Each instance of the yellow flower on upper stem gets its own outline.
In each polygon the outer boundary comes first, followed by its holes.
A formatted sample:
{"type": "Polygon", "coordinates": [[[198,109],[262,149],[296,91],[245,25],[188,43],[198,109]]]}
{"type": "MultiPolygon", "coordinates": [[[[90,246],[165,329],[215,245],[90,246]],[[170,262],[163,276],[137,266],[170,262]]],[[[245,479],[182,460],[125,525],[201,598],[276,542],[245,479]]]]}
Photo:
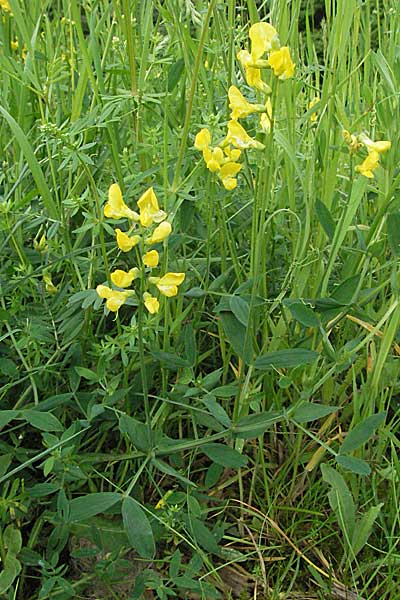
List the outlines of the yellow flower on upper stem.
{"type": "Polygon", "coordinates": [[[229,160],[230,161],[235,162],[240,158],[241,154],[241,150],[236,148],[230,148],[230,146],[225,146],[224,148],[224,152],[229,160]]]}
{"type": "Polygon", "coordinates": [[[145,266],[153,268],[157,266],[159,262],[159,254],[156,250],[152,250],[148,252],[142,257],[143,262],[145,266]]]}
{"type": "Polygon", "coordinates": [[[289,48],[286,45],[278,50],[271,52],[271,53],[268,59],[268,65],[273,69],[275,76],[282,80],[285,80],[293,77],[295,69],[295,65],[291,60],[289,48]]]}
{"type": "Polygon", "coordinates": [[[231,143],[234,147],[243,149],[248,148],[264,149],[266,147],[262,143],[250,137],[242,126],[235,120],[228,121],[228,133],[226,137],[224,142],[227,144],[231,143]]]}
{"type": "Polygon", "coordinates": [[[150,226],[154,222],[159,223],[164,220],[167,216],[165,212],[159,209],[158,201],[155,193],[152,187],[144,192],[140,198],[137,203],[139,207],[140,213],[140,222],[142,226],[146,227],[150,226]]]}
{"type": "Polygon", "coordinates": [[[225,188],[230,191],[237,187],[237,181],[234,176],[241,170],[242,164],[235,162],[227,162],[222,166],[218,176],[221,180],[225,188]]]}
{"type": "Polygon", "coordinates": [[[279,37],[277,31],[271,24],[264,22],[260,22],[250,26],[249,35],[251,42],[251,53],[253,61],[260,59],[265,53],[270,51],[273,48],[279,48],[279,37]]]}
{"type": "Polygon", "coordinates": [[[178,286],[184,281],[185,277],[185,273],[180,273],[168,272],[162,277],[149,277],[149,282],[156,285],[160,292],[162,294],[168,297],[172,297],[177,295],[178,291],[178,286]]]}
{"type": "Polygon", "coordinates": [[[203,149],[203,157],[208,169],[212,172],[218,172],[224,160],[224,155],[222,149],[219,147],[212,148],[208,147],[203,149]]]}
{"type": "Polygon", "coordinates": [[[117,312],[121,306],[125,303],[128,298],[134,294],[134,290],[128,290],[123,292],[119,291],[113,290],[107,286],[103,285],[97,285],[96,291],[100,298],[106,299],[106,306],[109,310],[113,312],[117,312]]]}
{"type": "Polygon", "coordinates": [[[242,50],[238,52],[237,57],[240,62],[245,70],[245,75],[247,84],[252,87],[258,89],[266,94],[271,94],[271,88],[262,80],[261,76],[261,72],[260,68],[252,64],[252,57],[250,53],[246,50],[242,50]]]}
{"type": "Polygon", "coordinates": [[[139,221],[139,215],[128,207],[123,200],[121,190],[118,184],[112,184],[109,189],[109,196],[108,201],[104,207],[104,215],[108,218],[116,219],[125,218],[135,221],[139,221]]]}
{"type": "Polygon", "coordinates": [[[231,114],[231,118],[235,120],[246,117],[251,114],[255,112],[260,112],[265,108],[259,104],[253,104],[247,101],[237,87],[232,85],[228,91],[229,102],[230,100],[229,106],[232,110],[231,114]]]}
{"type": "Polygon", "coordinates": [[[377,141],[375,142],[368,137],[364,132],[358,136],[358,140],[367,147],[369,152],[374,151],[379,154],[386,153],[391,147],[391,141],[377,141]]]}
{"type": "Polygon", "coordinates": [[[123,232],[118,228],[115,229],[116,234],[117,244],[120,250],[124,252],[128,252],[135,246],[139,243],[140,239],[139,235],[130,236],[124,232],[123,232]]]}
{"type": "Polygon", "coordinates": [[[17,51],[19,47],[19,43],[18,40],[14,40],[13,42],[13,39],[10,43],[11,48],[13,51],[17,51]]]}
{"type": "Polygon", "coordinates": [[[360,165],[356,166],[356,171],[357,171],[364,176],[368,178],[374,178],[373,172],[379,165],[379,154],[376,150],[371,150],[365,160],[360,165]]]}
{"type": "Polygon", "coordinates": [[[150,314],[153,314],[158,313],[159,309],[159,303],[158,299],[154,297],[146,291],[143,295],[144,303],[147,310],[148,310],[150,314]]]}
{"type": "Polygon", "coordinates": [[[211,143],[211,136],[210,131],[206,128],[202,128],[197,134],[195,138],[195,142],[194,145],[197,150],[201,151],[205,148],[209,148],[208,147],[211,143]]]}
{"type": "Polygon", "coordinates": [[[134,279],[138,277],[140,273],[139,269],[135,267],[131,269],[127,272],[123,270],[118,269],[111,273],[111,281],[117,286],[121,288],[125,288],[130,286],[134,279]]]}
{"type": "Polygon", "coordinates": [[[159,243],[168,237],[172,231],[172,227],[170,223],[166,221],[164,221],[157,226],[150,237],[146,239],[146,244],[154,244],[159,243]]]}

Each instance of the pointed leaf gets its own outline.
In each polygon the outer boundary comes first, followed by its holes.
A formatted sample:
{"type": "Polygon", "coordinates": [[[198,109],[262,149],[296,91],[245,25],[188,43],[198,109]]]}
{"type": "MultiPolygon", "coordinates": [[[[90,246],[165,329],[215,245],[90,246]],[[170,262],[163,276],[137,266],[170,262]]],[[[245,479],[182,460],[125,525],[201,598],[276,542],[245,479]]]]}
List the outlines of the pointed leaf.
{"type": "Polygon", "coordinates": [[[142,558],[151,559],[155,556],[155,545],[154,538],[151,526],[146,514],[137,501],[130,497],[126,497],[123,501],[122,506],[122,515],[124,527],[126,533],[129,541],[132,546],[142,558]]]}

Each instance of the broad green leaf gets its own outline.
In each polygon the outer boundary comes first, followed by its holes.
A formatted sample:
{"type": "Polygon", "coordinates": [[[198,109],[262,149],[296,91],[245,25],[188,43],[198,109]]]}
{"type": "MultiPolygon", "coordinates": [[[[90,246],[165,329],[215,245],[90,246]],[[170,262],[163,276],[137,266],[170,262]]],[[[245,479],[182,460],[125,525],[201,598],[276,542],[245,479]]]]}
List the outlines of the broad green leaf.
{"type": "Polygon", "coordinates": [[[181,368],[186,368],[191,366],[190,361],[183,358],[175,354],[167,352],[159,351],[151,351],[151,355],[157,360],[161,362],[166,367],[172,370],[175,370],[181,368]]]}
{"type": "Polygon", "coordinates": [[[93,493],[73,499],[69,503],[70,512],[69,519],[72,522],[85,520],[104,512],[119,501],[121,500],[121,495],[113,492],[104,492],[102,493],[93,493]]]}
{"type": "Polygon", "coordinates": [[[19,414],[18,411],[10,410],[1,410],[0,413],[0,428],[4,427],[6,425],[11,421],[19,414]]]}
{"type": "Polygon", "coordinates": [[[184,328],[184,336],[185,356],[186,360],[190,363],[190,366],[194,367],[196,363],[197,353],[197,349],[195,333],[192,324],[186,324],[184,328]]]}
{"type": "Polygon", "coordinates": [[[122,434],[126,434],[134,445],[134,446],[140,450],[146,451],[150,449],[152,445],[149,439],[149,433],[146,424],[143,423],[126,414],[122,414],[119,420],[119,428],[122,434]]]}
{"type": "Polygon", "coordinates": [[[212,460],[216,463],[224,467],[237,469],[246,466],[248,461],[247,457],[241,454],[236,450],[223,444],[215,443],[208,443],[201,447],[202,451],[212,460]]]}
{"type": "Polygon", "coordinates": [[[0,595],[4,594],[10,587],[20,572],[22,567],[20,563],[12,553],[8,553],[5,559],[2,572],[0,574],[0,595]]]}
{"type": "Polygon", "coordinates": [[[365,476],[370,474],[371,470],[369,464],[365,460],[361,459],[351,456],[341,455],[336,455],[336,462],[343,468],[348,471],[350,471],[359,475],[365,476]]]}
{"type": "Polygon", "coordinates": [[[335,300],[342,305],[348,305],[353,301],[359,287],[361,276],[359,275],[355,275],[340,283],[334,290],[332,293],[331,298],[335,300]]]}
{"type": "Polygon", "coordinates": [[[99,378],[97,373],[96,373],[90,369],[80,366],[75,366],[74,368],[75,370],[80,376],[89,381],[97,382],[99,378]]]}
{"type": "Polygon", "coordinates": [[[354,532],[352,543],[352,550],[354,557],[358,554],[366,544],[371,533],[375,522],[381,510],[385,503],[380,503],[379,505],[371,507],[366,514],[365,513],[358,522],[354,532]]]}
{"type": "Polygon", "coordinates": [[[222,311],[219,315],[225,334],[233,349],[242,359],[248,365],[251,361],[252,356],[251,347],[251,336],[247,334],[247,329],[236,317],[232,312],[226,311],[222,311]]]}
{"type": "Polygon", "coordinates": [[[329,210],[323,202],[317,200],[315,204],[316,214],[320,223],[330,241],[332,240],[334,235],[335,229],[335,223],[329,210]]]}
{"type": "Polygon", "coordinates": [[[386,412],[380,412],[367,418],[363,421],[359,423],[349,432],[340,448],[340,454],[345,454],[354,450],[361,446],[372,436],[375,431],[385,420],[386,416],[386,412]]]}
{"type": "Polygon", "coordinates": [[[283,418],[284,414],[276,411],[265,411],[267,412],[257,413],[242,418],[233,426],[233,434],[235,438],[248,439],[252,439],[261,435],[270,427],[275,423],[283,418]]]}
{"type": "Polygon", "coordinates": [[[36,410],[25,410],[20,413],[23,418],[28,422],[35,428],[40,430],[49,432],[52,431],[63,431],[64,429],[63,425],[60,422],[54,415],[48,412],[44,412],[36,410]]]}
{"type": "Polygon", "coordinates": [[[181,474],[175,469],[165,462],[159,459],[152,459],[152,464],[161,472],[181,481],[187,485],[196,487],[196,484],[191,481],[187,478],[181,474]]]}
{"type": "Polygon", "coordinates": [[[332,509],[335,513],[336,517],[344,535],[344,538],[350,547],[353,538],[355,523],[355,507],[352,495],[342,475],[338,471],[325,464],[321,464],[321,470],[324,481],[331,485],[331,490],[328,495],[329,501],[332,509]]]}
{"type": "Polygon", "coordinates": [[[296,348],[292,349],[287,349],[270,352],[258,357],[254,363],[254,367],[261,370],[269,369],[273,367],[278,368],[290,368],[313,363],[318,359],[319,355],[317,352],[301,348],[296,348]]]}
{"type": "Polygon", "coordinates": [[[313,310],[300,301],[299,301],[289,303],[289,308],[293,316],[293,318],[306,327],[319,327],[319,320],[317,316],[313,310]]]}
{"type": "Polygon", "coordinates": [[[235,384],[231,384],[233,385],[226,385],[217,387],[212,390],[212,394],[217,397],[224,398],[229,398],[234,397],[237,395],[239,387],[235,384]]]}
{"type": "Polygon", "coordinates": [[[250,308],[248,303],[244,299],[239,296],[234,295],[229,298],[229,302],[230,308],[232,312],[241,324],[242,323],[246,328],[248,326],[250,313],[250,308]]]}
{"type": "Polygon", "coordinates": [[[319,419],[329,415],[339,410],[339,407],[334,406],[330,406],[314,403],[304,402],[300,407],[296,409],[291,418],[300,423],[303,423],[319,419]]]}
{"type": "Polygon", "coordinates": [[[22,547],[22,538],[21,533],[19,529],[13,525],[8,525],[3,533],[4,537],[3,541],[5,546],[8,550],[8,552],[16,556],[20,551],[22,547]]]}
{"type": "Polygon", "coordinates": [[[214,554],[220,554],[220,549],[213,535],[210,531],[202,521],[194,517],[192,517],[189,522],[191,531],[194,539],[199,546],[203,548],[207,551],[214,554]]]}
{"type": "Polygon", "coordinates": [[[122,515],[125,532],[131,545],[138,553],[142,558],[149,559],[153,558],[155,554],[155,545],[154,538],[151,526],[146,514],[137,501],[130,497],[126,497],[123,501],[122,506],[122,515]]]}
{"type": "Polygon", "coordinates": [[[180,58],[170,65],[168,72],[168,81],[167,85],[168,89],[168,92],[171,92],[176,86],[184,71],[185,63],[183,58],[180,58]]]}
{"type": "Polygon", "coordinates": [[[232,424],[230,419],[224,408],[219,404],[211,394],[209,394],[203,398],[202,401],[208,409],[214,418],[222,425],[226,428],[230,428],[232,424]]]}

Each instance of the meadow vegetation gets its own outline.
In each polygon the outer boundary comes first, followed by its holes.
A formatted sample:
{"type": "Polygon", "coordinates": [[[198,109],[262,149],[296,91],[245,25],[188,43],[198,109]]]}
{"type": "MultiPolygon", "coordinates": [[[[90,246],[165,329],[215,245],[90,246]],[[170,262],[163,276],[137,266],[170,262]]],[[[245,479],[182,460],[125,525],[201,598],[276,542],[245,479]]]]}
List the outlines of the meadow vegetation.
{"type": "Polygon", "coordinates": [[[0,431],[0,597],[10,600],[221,598],[400,600],[399,502],[400,226],[399,166],[400,8],[397,0],[0,0],[0,431]]]}

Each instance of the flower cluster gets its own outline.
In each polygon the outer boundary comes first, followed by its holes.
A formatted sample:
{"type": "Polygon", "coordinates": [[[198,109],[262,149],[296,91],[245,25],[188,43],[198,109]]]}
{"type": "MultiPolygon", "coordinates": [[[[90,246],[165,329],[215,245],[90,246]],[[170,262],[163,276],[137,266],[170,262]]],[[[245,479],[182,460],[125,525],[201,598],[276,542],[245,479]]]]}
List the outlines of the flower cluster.
{"type": "Polygon", "coordinates": [[[344,129],[342,133],[344,140],[348,147],[350,152],[353,154],[357,153],[361,148],[365,147],[367,150],[367,156],[362,163],[356,166],[356,171],[368,178],[373,178],[374,176],[373,172],[379,165],[380,155],[387,152],[391,146],[391,141],[372,141],[364,132],[357,136],[344,129]]]}
{"type": "MultiPolygon", "coordinates": [[[[149,247],[163,241],[169,236],[172,230],[172,225],[166,220],[167,214],[159,208],[157,197],[152,187],[147,190],[140,198],[137,203],[140,212],[133,211],[125,204],[118,184],[111,184],[109,191],[109,197],[104,209],[104,214],[107,218],[116,219],[127,218],[131,224],[128,232],[123,232],[120,228],[115,228],[117,247],[126,254],[136,247],[142,263],[141,268],[134,267],[127,271],[117,269],[111,273],[111,280],[116,289],[111,288],[105,285],[98,285],[96,289],[97,293],[101,298],[106,299],[106,306],[110,311],[117,312],[122,305],[136,292],[132,289],[128,289],[134,280],[144,275],[147,269],[157,268],[159,264],[159,254],[157,250],[149,247]],[[137,227],[138,233],[134,233],[137,227]]],[[[168,272],[162,276],[149,276],[147,283],[157,288],[160,293],[167,297],[177,296],[179,286],[185,279],[185,273],[168,272]]],[[[146,290],[143,294],[144,305],[150,314],[158,313],[160,305],[158,298],[146,290]]]]}
{"type": "Polygon", "coordinates": [[[264,103],[250,103],[236,86],[231,86],[228,91],[229,105],[231,110],[230,119],[227,125],[227,135],[215,148],[211,144],[211,135],[209,130],[204,128],[196,135],[194,147],[203,153],[203,157],[208,169],[217,175],[227,190],[233,190],[237,184],[236,176],[242,168],[239,160],[242,150],[250,148],[263,150],[265,145],[250,136],[237,120],[247,117],[252,114],[260,114],[260,128],[265,133],[269,133],[271,129],[272,118],[271,89],[263,80],[261,76],[261,69],[271,68],[275,76],[282,80],[293,77],[295,66],[291,59],[288,47],[281,47],[278,34],[274,27],[268,23],[261,22],[255,24],[250,28],[251,52],[243,49],[238,53],[237,57],[245,71],[246,83],[264,95],[264,103]],[[267,52],[268,58],[263,57],[267,52]]]}

